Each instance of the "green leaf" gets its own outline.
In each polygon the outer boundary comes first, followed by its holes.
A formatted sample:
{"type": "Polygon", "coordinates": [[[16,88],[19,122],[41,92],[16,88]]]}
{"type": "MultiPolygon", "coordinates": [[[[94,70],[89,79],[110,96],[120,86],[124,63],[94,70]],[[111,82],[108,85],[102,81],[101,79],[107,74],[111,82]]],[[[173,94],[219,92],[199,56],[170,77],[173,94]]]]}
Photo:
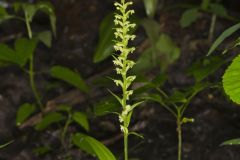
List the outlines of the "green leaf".
{"type": "Polygon", "coordinates": [[[230,98],[232,101],[238,104],[240,104],[240,82],[239,84],[240,76],[240,55],[238,55],[233,61],[230,65],[225,72],[223,76],[223,87],[226,93],[230,98]]]}
{"type": "Polygon", "coordinates": [[[30,40],[23,38],[19,38],[21,39],[17,39],[15,43],[16,58],[17,62],[21,67],[25,65],[27,62],[27,61],[31,56],[34,53],[37,43],[35,40],[30,40]]]}
{"type": "Polygon", "coordinates": [[[190,75],[194,76],[195,80],[198,82],[202,81],[204,79],[210,75],[211,74],[212,74],[223,65],[223,64],[227,62],[222,58],[218,56],[214,56],[199,60],[192,65],[187,71],[188,75],[190,75]]]}
{"type": "Polygon", "coordinates": [[[24,38],[20,38],[15,41],[15,50],[12,49],[8,46],[4,44],[0,44],[0,60],[6,61],[8,62],[17,64],[21,66],[21,67],[25,65],[27,62],[27,61],[33,53],[36,47],[36,43],[37,44],[35,40],[29,40],[24,38]]]}
{"type": "Polygon", "coordinates": [[[0,44],[0,60],[9,62],[13,63],[17,63],[15,51],[6,45],[4,44],[0,44]]]}
{"type": "Polygon", "coordinates": [[[0,149],[4,148],[14,142],[14,140],[12,140],[2,145],[0,145],[0,149]]]}
{"type": "Polygon", "coordinates": [[[240,23],[237,24],[229,28],[222,33],[216,40],[213,44],[208,52],[207,56],[208,55],[209,55],[213,52],[214,52],[217,47],[227,38],[233,34],[235,32],[240,29],[240,23]]]}
{"type": "Polygon", "coordinates": [[[114,50],[113,46],[114,42],[112,41],[114,38],[114,16],[111,12],[111,14],[107,15],[103,20],[100,25],[99,36],[99,41],[95,51],[94,58],[94,63],[98,63],[98,62],[102,61],[108,57],[112,54],[114,50]]]}
{"type": "Polygon", "coordinates": [[[84,113],[80,112],[75,112],[73,115],[73,120],[76,122],[81,126],[87,131],[89,131],[89,123],[87,117],[88,116],[84,113]]]}
{"type": "Polygon", "coordinates": [[[38,33],[37,37],[38,39],[39,40],[46,46],[50,48],[52,44],[52,33],[49,31],[45,31],[38,33]]]}
{"type": "Polygon", "coordinates": [[[144,139],[144,136],[141,135],[135,132],[129,132],[129,135],[133,135],[138,137],[142,139],[144,139]]]}
{"type": "Polygon", "coordinates": [[[240,145],[240,138],[236,138],[238,139],[233,139],[226,141],[221,144],[221,146],[230,145],[240,145]]]}
{"type": "Polygon", "coordinates": [[[222,5],[218,3],[212,3],[211,5],[210,3],[210,8],[212,12],[218,16],[225,17],[229,16],[228,15],[226,8],[222,5]]]}
{"type": "Polygon", "coordinates": [[[112,98],[108,98],[101,101],[94,105],[94,114],[98,116],[103,116],[109,113],[116,112],[120,109],[120,105],[119,104],[116,100],[117,99],[110,97],[112,98]]]}
{"type": "Polygon", "coordinates": [[[211,0],[202,0],[201,7],[203,10],[207,10],[209,6],[211,0]]]}
{"type": "Polygon", "coordinates": [[[153,18],[156,12],[156,11],[158,4],[158,0],[143,0],[145,6],[146,14],[149,16],[147,17],[153,18]]]}
{"type": "Polygon", "coordinates": [[[171,95],[167,101],[169,102],[167,103],[183,103],[187,102],[187,94],[178,90],[174,89],[174,91],[172,95],[171,95]]]}
{"type": "Polygon", "coordinates": [[[109,149],[105,147],[102,143],[92,137],[86,135],[84,134],[78,133],[74,135],[72,139],[74,144],[80,148],[82,150],[88,153],[93,156],[97,156],[99,160],[116,160],[116,159],[109,149]]]}
{"type": "Polygon", "coordinates": [[[86,93],[90,92],[89,91],[89,88],[82,78],[81,75],[75,72],[68,68],[60,66],[55,66],[51,68],[51,75],[56,78],[64,81],[76,87],[80,90],[86,93]]]}
{"type": "Polygon", "coordinates": [[[35,5],[27,3],[22,3],[22,9],[23,9],[27,19],[25,19],[29,22],[32,22],[33,18],[35,15],[37,11],[37,9],[35,5]]]}
{"type": "Polygon", "coordinates": [[[150,19],[143,19],[141,22],[141,24],[144,28],[146,33],[150,40],[152,44],[155,44],[157,42],[160,32],[160,25],[157,21],[150,19]]]}
{"type": "Polygon", "coordinates": [[[143,97],[143,99],[154,101],[159,103],[162,104],[164,103],[163,99],[160,95],[156,94],[150,94],[147,96],[143,97]]]}
{"type": "Polygon", "coordinates": [[[154,63],[153,62],[153,58],[152,54],[154,50],[152,46],[151,48],[149,48],[145,50],[144,51],[140,56],[137,61],[135,65],[132,69],[131,72],[135,73],[133,74],[138,74],[145,73],[157,65],[154,63]]]}
{"type": "Polygon", "coordinates": [[[52,149],[52,148],[48,146],[44,146],[42,147],[38,147],[33,149],[33,153],[39,156],[41,156],[45,155],[53,150],[52,149]]]}
{"type": "Polygon", "coordinates": [[[179,58],[180,54],[180,49],[174,42],[171,38],[171,37],[165,34],[161,34],[158,40],[156,45],[157,49],[161,54],[159,55],[161,58],[160,64],[163,71],[171,64],[172,64],[179,58]]]}
{"type": "Polygon", "coordinates": [[[35,106],[31,104],[26,103],[22,105],[21,105],[19,109],[18,110],[16,118],[16,125],[19,126],[36,110],[36,107],[35,106]]]}
{"type": "Polygon", "coordinates": [[[185,28],[189,26],[197,20],[198,16],[198,8],[193,8],[186,10],[182,15],[180,20],[180,24],[182,28],[185,28]]]}
{"type": "Polygon", "coordinates": [[[45,129],[51,125],[59,122],[65,119],[65,118],[62,114],[55,112],[54,113],[50,113],[44,116],[42,120],[40,120],[42,121],[38,123],[35,127],[36,130],[40,130],[40,131],[45,129]]]}

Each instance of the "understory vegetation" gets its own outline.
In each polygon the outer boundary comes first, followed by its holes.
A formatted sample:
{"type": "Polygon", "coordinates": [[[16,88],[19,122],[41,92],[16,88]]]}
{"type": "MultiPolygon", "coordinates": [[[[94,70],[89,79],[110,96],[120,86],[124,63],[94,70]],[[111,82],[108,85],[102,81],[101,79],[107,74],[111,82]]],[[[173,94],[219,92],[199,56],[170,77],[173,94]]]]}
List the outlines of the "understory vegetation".
{"type": "MultiPolygon", "coordinates": [[[[74,55],[60,56],[63,60],[59,61],[52,56],[62,49],[55,50],[51,48],[69,45],[74,48],[70,42],[79,39],[69,31],[69,25],[63,29],[59,27],[63,13],[57,11],[55,2],[46,1],[12,2],[4,1],[0,2],[0,29],[3,33],[0,38],[0,71],[3,75],[16,75],[16,85],[20,85],[24,81],[24,90],[19,97],[5,97],[17,99],[13,106],[7,106],[15,109],[13,116],[14,126],[10,122],[12,135],[2,134],[0,130],[0,159],[14,159],[11,154],[16,155],[15,159],[27,154],[30,159],[56,159],[72,160],[76,159],[89,160],[93,159],[106,160],[136,160],[145,159],[152,160],[167,159],[171,160],[198,159],[188,151],[189,138],[198,139],[198,137],[191,136],[194,132],[188,132],[195,123],[197,128],[200,122],[199,113],[194,110],[195,106],[208,104],[204,100],[216,102],[213,106],[218,105],[218,100],[222,103],[227,104],[226,108],[233,106],[233,112],[239,113],[238,106],[240,102],[240,57],[238,49],[240,44],[240,39],[238,35],[240,28],[240,12],[235,12],[225,6],[225,2],[218,0],[204,0],[193,3],[187,1],[172,3],[161,0],[118,0],[109,2],[111,10],[99,21],[98,34],[91,30],[92,25],[79,18],[79,24],[85,24],[87,29],[94,37],[95,46],[88,46],[94,50],[94,54],[84,53],[87,57],[78,54],[83,51],[76,52],[81,59],[76,59],[74,55]],[[167,121],[168,130],[162,126],[153,127],[156,140],[149,141],[147,133],[158,119],[162,122],[167,121]],[[161,148],[145,149],[143,143],[160,144],[161,148]],[[161,136],[160,129],[172,135],[173,143],[167,141],[167,136],[161,136]],[[93,69],[92,73],[87,75],[88,68],[81,67],[90,60],[93,69]],[[201,38],[195,40],[190,36],[197,32],[196,28],[203,31],[196,34],[201,38]],[[58,42],[64,38],[63,34],[69,34],[70,38],[62,43],[58,42]],[[152,154],[151,150],[156,152],[163,157],[154,157],[156,153],[152,154]],[[192,55],[196,50],[202,54],[192,55]],[[40,55],[49,51],[51,55],[40,55]],[[159,108],[160,112],[166,114],[159,114],[155,108],[159,108]],[[170,19],[174,24],[164,22],[170,19]],[[29,152],[22,154],[25,148],[29,152]],[[175,14],[172,20],[170,14],[175,14]],[[10,36],[11,32],[14,32],[14,36],[10,36]],[[179,37],[188,34],[185,38],[179,37]],[[16,34],[15,29],[21,33],[16,34]],[[12,153],[16,147],[16,153],[12,153]]],[[[233,147],[240,144],[240,138],[226,136],[219,140],[222,143],[214,144],[215,148],[233,147]]],[[[5,82],[0,87],[0,101],[7,95],[8,81],[7,77],[5,82]]],[[[91,37],[86,34],[82,38],[83,47],[91,37]]],[[[216,137],[222,133],[217,129],[214,133],[216,137]]],[[[93,12],[97,9],[89,5],[89,10],[93,12]]],[[[227,114],[227,110],[221,109],[221,115],[227,114]]],[[[74,20],[68,20],[76,17],[67,17],[68,21],[75,24],[74,20]]],[[[195,128],[196,135],[201,134],[200,130],[195,128]]],[[[202,148],[191,144],[189,148],[202,148]]],[[[239,158],[233,156],[229,159],[236,160],[239,158]]],[[[74,3],[89,3],[87,2],[70,2],[74,3]]],[[[205,115],[208,111],[201,110],[205,115]]],[[[101,16],[95,13],[93,17],[101,16]]],[[[79,25],[77,30],[81,30],[81,25],[79,25]]],[[[97,4],[104,2],[93,2],[97,4]]],[[[203,135],[207,137],[213,135],[203,135]]]]}

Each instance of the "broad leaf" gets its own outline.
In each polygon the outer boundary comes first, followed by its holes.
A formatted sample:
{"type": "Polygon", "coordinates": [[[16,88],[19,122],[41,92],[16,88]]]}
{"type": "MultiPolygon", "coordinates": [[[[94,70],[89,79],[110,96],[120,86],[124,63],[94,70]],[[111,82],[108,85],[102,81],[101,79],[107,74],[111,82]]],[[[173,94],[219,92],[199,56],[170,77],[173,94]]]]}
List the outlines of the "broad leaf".
{"type": "Polygon", "coordinates": [[[235,32],[240,29],[240,23],[237,24],[229,28],[222,33],[216,40],[213,44],[208,52],[207,56],[208,55],[209,55],[213,52],[214,52],[217,47],[227,38],[233,34],[235,32]]]}
{"type": "Polygon", "coordinates": [[[75,72],[68,68],[60,66],[55,66],[51,68],[51,75],[56,78],[64,81],[76,87],[80,90],[86,93],[90,92],[89,91],[89,88],[82,78],[81,75],[75,72]]]}
{"type": "Polygon", "coordinates": [[[19,126],[33,113],[36,109],[36,107],[35,106],[31,104],[26,103],[22,105],[21,105],[19,109],[18,110],[16,118],[16,122],[17,126],[19,126]]]}
{"type": "Polygon", "coordinates": [[[156,11],[158,4],[158,0],[143,0],[145,6],[146,14],[149,16],[147,17],[153,18],[156,12],[156,11]]]}
{"type": "Polygon", "coordinates": [[[38,43],[34,40],[30,40],[23,38],[19,38],[21,39],[16,40],[15,44],[16,58],[17,62],[20,66],[24,66],[27,62],[28,60],[34,52],[37,44],[38,43]]]}
{"type": "Polygon", "coordinates": [[[240,145],[240,138],[236,138],[238,139],[234,139],[228,140],[222,143],[221,146],[228,145],[240,145]]]}
{"type": "Polygon", "coordinates": [[[35,127],[36,130],[43,130],[50,126],[51,125],[59,122],[65,119],[65,118],[62,114],[55,112],[54,113],[50,113],[43,117],[43,118],[35,127]]]}
{"type": "Polygon", "coordinates": [[[150,19],[143,19],[141,23],[144,28],[146,33],[150,40],[152,44],[156,43],[158,39],[160,32],[160,25],[161,24],[157,23],[157,21],[150,19]]]}
{"type": "Polygon", "coordinates": [[[158,40],[156,45],[157,49],[159,52],[161,69],[164,71],[170,64],[172,64],[179,58],[180,54],[180,49],[174,42],[171,38],[171,37],[165,34],[161,34],[158,40]]]}
{"type": "Polygon", "coordinates": [[[223,76],[223,87],[226,93],[230,98],[233,102],[240,104],[240,85],[239,81],[240,79],[240,55],[238,55],[233,61],[230,65],[225,72],[223,76]]]}
{"type": "Polygon", "coordinates": [[[96,63],[101,61],[105,59],[110,56],[113,52],[114,50],[113,46],[114,42],[113,43],[114,35],[114,16],[113,14],[109,14],[109,15],[105,17],[103,21],[101,23],[99,33],[99,41],[97,47],[95,51],[94,58],[94,62],[96,63]]]}
{"type": "Polygon", "coordinates": [[[24,38],[20,38],[15,41],[15,48],[14,50],[12,49],[8,46],[4,44],[0,44],[0,60],[6,61],[8,62],[17,64],[22,67],[23,66],[25,65],[30,57],[33,53],[36,47],[36,43],[37,44],[35,40],[29,40],[24,38]]]}
{"type": "Polygon", "coordinates": [[[75,112],[73,115],[73,120],[79,124],[81,126],[87,131],[89,131],[89,124],[86,114],[81,112],[75,112]]]}
{"type": "Polygon", "coordinates": [[[182,28],[188,27],[189,26],[194,22],[197,20],[198,16],[198,8],[193,8],[186,10],[182,15],[180,20],[180,24],[182,28]]]}
{"type": "Polygon", "coordinates": [[[90,155],[98,157],[99,160],[116,160],[115,156],[113,155],[111,151],[107,148],[100,142],[92,137],[86,135],[84,134],[78,133],[74,135],[72,140],[74,141],[72,142],[82,150],[90,154],[90,155]]]}
{"type": "Polygon", "coordinates": [[[40,41],[46,46],[50,48],[52,44],[52,33],[49,31],[45,31],[38,33],[37,37],[39,41],[40,41]]]}

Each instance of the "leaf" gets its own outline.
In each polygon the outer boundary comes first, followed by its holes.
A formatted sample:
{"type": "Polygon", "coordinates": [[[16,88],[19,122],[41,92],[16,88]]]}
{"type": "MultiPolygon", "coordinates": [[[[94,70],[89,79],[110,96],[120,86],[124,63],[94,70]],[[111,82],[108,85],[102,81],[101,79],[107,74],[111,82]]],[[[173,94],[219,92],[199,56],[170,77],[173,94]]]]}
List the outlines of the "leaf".
{"type": "Polygon", "coordinates": [[[219,146],[232,145],[240,145],[240,138],[237,138],[235,139],[228,140],[224,142],[219,146]]]}
{"type": "Polygon", "coordinates": [[[54,113],[50,113],[44,116],[42,120],[35,126],[35,129],[40,131],[45,129],[51,125],[55,123],[57,123],[65,119],[65,118],[62,114],[55,112],[54,113]]]}
{"type": "Polygon", "coordinates": [[[94,63],[98,63],[98,62],[102,61],[108,57],[112,54],[114,50],[113,46],[114,42],[112,41],[114,38],[114,16],[112,12],[111,14],[107,15],[103,20],[100,25],[99,36],[99,41],[95,51],[94,58],[94,63]]]}
{"type": "Polygon", "coordinates": [[[173,94],[169,97],[167,101],[169,102],[167,103],[183,103],[187,102],[187,93],[182,92],[178,90],[174,89],[174,90],[173,94]]]}
{"type": "Polygon", "coordinates": [[[27,61],[33,53],[36,47],[36,41],[34,40],[29,40],[24,38],[20,38],[15,41],[15,50],[12,49],[8,46],[4,44],[0,44],[0,60],[6,61],[12,63],[17,64],[22,67],[23,66],[27,63],[27,61]]]}
{"type": "Polygon", "coordinates": [[[19,126],[36,110],[36,106],[35,106],[31,104],[26,103],[22,105],[21,105],[17,112],[16,121],[16,125],[19,126]]]}
{"type": "Polygon", "coordinates": [[[209,6],[211,0],[202,0],[201,7],[203,10],[207,10],[209,6]]]}
{"type": "Polygon", "coordinates": [[[14,140],[12,140],[2,145],[0,145],[0,149],[4,148],[14,142],[14,140]]]}
{"type": "Polygon", "coordinates": [[[81,126],[87,131],[89,131],[89,124],[86,114],[81,112],[75,112],[73,115],[73,120],[79,124],[81,126]]]}
{"type": "Polygon", "coordinates": [[[37,11],[37,9],[35,5],[26,3],[22,3],[22,9],[23,9],[27,19],[25,19],[29,22],[32,22],[33,18],[35,15],[37,11]]]}
{"type": "Polygon", "coordinates": [[[212,74],[223,65],[223,64],[227,62],[222,58],[218,56],[214,56],[199,60],[192,65],[187,71],[188,75],[190,75],[194,76],[195,80],[198,82],[202,81],[203,80],[211,74],[212,74]]]}
{"type": "Polygon", "coordinates": [[[35,40],[31,40],[23,38],[19,38],[21,39],[17,39],[15,43],[16,58],[17,62],[21,67],[25,65],[27,62],[27,61],[31,56],[34,53],[37,43],[35,40]]]}
{"type": "Polygon", "coordinates": [[[141,135],[135,132],[129,132],[129,135],[133,135],[138,137],[142,139],[144,139],[144,136],[141,135]]]}
{"type": "Polygon", "coordinates": [[[143,19],[141,22],[141,23],[144,28],[146,33],[150,40],[152,44],[155,44],[157,42],[160,32],[160,25],[157,21],[150,19],[143,19]]]}
{"type": "Polygon", "coordinates": [[[180,24],[182,28],[185,28],[189,26],[197,20],[198,16],[198,8],[193,8],[186,10],[182,15],[180,20],[180,24]]]}
{"type": "Polygon", "coordinates": [[[218,3],[211,3],[210,6],[211,11],[218,16],[225,17],[229,16],[228,15],[226,8],[222,5],[218,3]]]}
{"type": "Polygon", "coordinates": [[[150,94],[147,96],[143,97],[143,99],[154,101],[159,103],[162,104],[164,103],[162,97],[160,95],[156,94],[150,94]]]}
{"type": "Polygon", "coordinates": [[[109,113],[116,112],[119,110],[120,106],[118,102],[117,103],[116,99],[111,97],[112,98],[108,98],[101,101],[94,105],[94,114],[98,116],[103,116],[109,113]]]}
{"type": "Polygon", "coordinates": [[[172,64],[179,58],[180,54],[180,49],[174,42],[171,38],[171,37],[165,34],[161,34],[158,40],[156,45],[157,49],[161,54],[159,55],[161,59],[160,62],[161,68],[163,71],[171,64],[172,64]]]}
{"type": "Polygon", "coordinates": [[[50,73],[51,71],[51,76],[53,76],[53,77],[64,81],[76,87],[80,90],[86,93],[90,92],[89,91],[89,88],[82,78],[80,74],[77,73],[66,67],[58,66],[54,66],[53,68],[52,66],[50,73]]]}
{"type": "Polygon", "coordinates": [[[145,50],[144,51],[140,56],[137,61],[135,65],[132,69],[131,72],[133,72],[135,74],[141,74],[145,73],[157,65],[154,63],[153,62],[153,58],[152,54],[153,50],[153,47],[152,47],[150,48],[149,48],[145,50]]]}
{"type": "Polygon", "coordinates": [[[72,139],[74,144],[80,148],[82,150],[88,153],[93,156],[97,156],[99,160],[116,160],[116,159],[109,149],[105,147],[102,143],[92,137],[86,135],[81,133],[78,133],[74,135],[72,139]]]}
{"type": "Polygon", "coordinates": [[[6,45],[4,44],[0,44],[0,60],[1,60],[13,63],[18,63],[15,56],[16,56],[15,53],[15,51],[6,45]]]}
{"type": "Polygon", "coordinates": [[[226,93],[230,98],[232,101],[238,104],[240,104],[240,85],[239,81],[240,77],[240,55],[238,55],[233,61],[230,65],[225,72],[223,76],[222,83],[223,81],[223,87],[226,93]]]}
{"type": "Polygon", "coordinates": [[[214,52],[217,47],[227,38],[233,34],[235,32],[240,29],[240,23],[237,24],[227,29],[218,37],[209,50],[207,55],[209,55],[213,52],[214,52]]]}
{"type": "Polygon", "coordinates": [[[52,35],[50,31],[45,31],[38,33],[37,37],[38,39],[39,40],[46,46],[50,48],[52,44],[52,35]]]}
{"type": "Polygon", "coordinates": [[[158,4],[158,0],[143,0],[145,6],[146,14],[149,16],[147,17],[153,18],[156,12],[156,11],[158,4]]]}
{"type": "Polygon", "coordinates": [[[45,155],[53,150],[52,149],[50,146],[44,146],[42,147],[38,147],[33,149],[33,153],[39,156],[41,156],[45,155]]]}

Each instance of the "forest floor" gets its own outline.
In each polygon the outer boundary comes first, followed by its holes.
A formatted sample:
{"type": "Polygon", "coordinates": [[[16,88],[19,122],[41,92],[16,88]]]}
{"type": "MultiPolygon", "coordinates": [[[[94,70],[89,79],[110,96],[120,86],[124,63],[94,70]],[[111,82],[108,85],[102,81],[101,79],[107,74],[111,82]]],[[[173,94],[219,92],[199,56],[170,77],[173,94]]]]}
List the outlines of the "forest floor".
{"type": "MultiPolygon", "coordinates": [[[[100,73],[108,71],[112,64],[110,59],[94,65],[92,58],[98,41],[98,36],[99,24],[104,17],[114,9],[111,0],[98,1],[100,0],[76,1],[61,0],[61,3],[55,2],[57,18],[58,33],[51,49],[47,49],[43,46],[38,49],[35,57],[36,70],[48,70],[52,65],[57,64],[73,68],[81,73],[83,77],[87,79],[96,76],[100,73]]],[[[228,102],[222,91],[217,89],[208,89],[195,97],[191,103],[189,109],[186,113],[186,117],[194,117],[195,123],[183,125],[183,159],[188,160],[240,160],[240,146],[219,146],[224,140],[240,137],[240,108],[228,102]]],[[[56,140],[56,135],[59,131],[51,129],[44,133],[35,133],[33,129],[29,128],[23,131],[18,129],[15,125],[15,117],[18,106],[25,101],[34,101],[29,85],[27,76],[15,67],[0,68],[0,104],[0,137],[15,140],[9,147],[0,151],[0,159],[15,160],[35,160],[39,159],[43,160],[60,159],[66,154],[59,150],[44,157],[38,158],[34,157],[31,152],[32,148],[45,143],[46,139],[51,144],[57,148],[59,144],[56,140]]],[[[177,138],[176,125],[174,119],[164,108],[153,103],[137,109],[133,116],[133,122],[131,125],[137,128],[138,132],[144,135],[144,139],[130,137],[130,157],[141,160],[177,160],[177,138]]],[[[181,56],[177,62],[168,69],[169,78],[167,87],[177,87],[186,85],[190,81],[184,72],[195,60],[205,56],[209,48],[207,41],[211,16],[206,14],[201,16],[200,20],[187,29],[180,29],[179,20],[183,9],[177,9],[163,12],[159,11],[155,18],[161,25],[163,31],[171,36],[181,49],[181,56]]],[[[121,154],[122,150],[122,140],[120,135],[116,116],[110,116],[91,119],[91,135],[102,141],[116,153],[121,154]]],[[[44,101],[52,100],[58,95],[65,94],[72,91],[72,87],[62,86],[53,93],[44,95],[44,101]]],[[[217,36],[228,26],[234,24],[225,20],[218,19],[215,32],[217,36]]],[[[4,26],[1,30],[4,36],[21,33],[23,28],[19,28],[4,26]]],[[[75,149],[69,152],[71,152],[76,160],[89,160],[93,159],[75,149]]],[[[37,78],[38,87],[43,90],[47,83],[53,80],[47,76],[37,78]]],[[[142,3],[138,0],[136,0],[135,8],[137,13],[140,17],[144,15],[144,9],[142,3]]],[[[209,80],[220,81],[224,69],[220,69],[217,73],[211,76],[209,80]]],[[[140,38],[135,42],[139,45],[146,36],[140,28],[136,35],[140,38]]],[[[37,29],[45,26],[46,19],[36,21],[35,28],[37,29]]],[[[94,98],[99,99],[104,96],[107,92],[101,88],[102,94],[94,98]]],[[[170,0],[164,5],[173,5],[177,0],[170,0]]],[[[75,105],[79,108],[92,103],[85,101],[82,105],[75,105]]],[[[5,141],[1,138],[0,143],[5,141]]]]}

